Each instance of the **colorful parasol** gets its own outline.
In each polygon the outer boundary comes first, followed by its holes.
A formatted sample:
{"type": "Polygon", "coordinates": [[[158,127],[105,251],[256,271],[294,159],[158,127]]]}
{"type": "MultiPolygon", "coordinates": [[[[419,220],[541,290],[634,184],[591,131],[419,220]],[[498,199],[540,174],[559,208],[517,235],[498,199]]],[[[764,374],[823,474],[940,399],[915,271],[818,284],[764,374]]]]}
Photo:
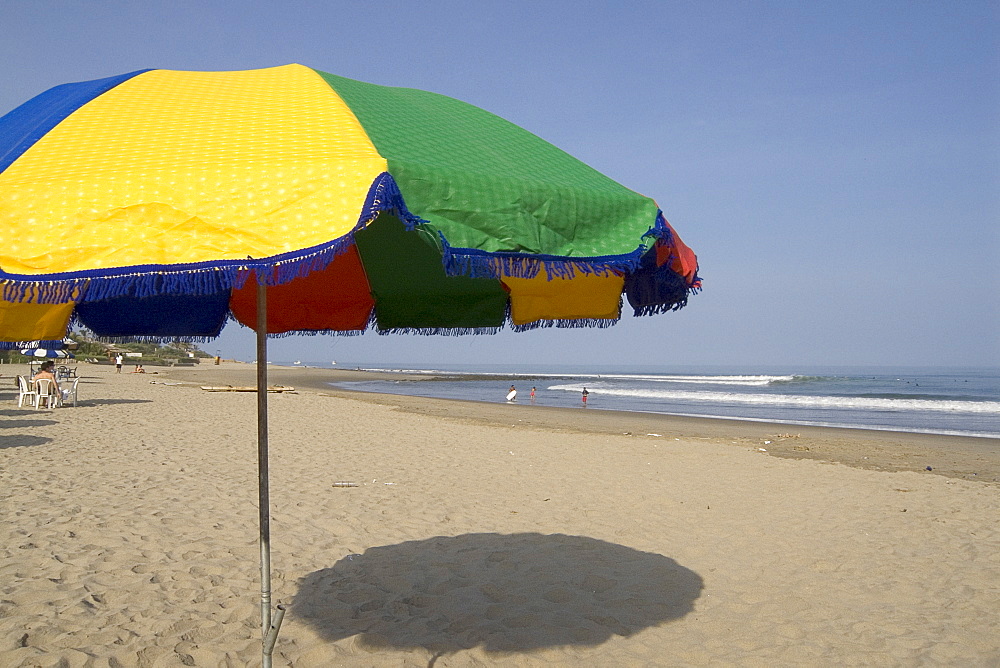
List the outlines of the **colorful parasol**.
{"type": "Polygon", "coordinates": [[[22,354],[29,357],[42,358],[74,358],[74,355],[67,350],[63,349],[35,348],[25,348],[18,351],[22,354]]]}
{"type": "MultiPolygon", "coordinates": [[[[629,190],[534,135],[482,109],[435,93],[361,83],[296,64],[266,69],[230,72],[140,71],[52,88],[0,118],[0,343],[62,338],[72,320],[108,339],[212,338],[231,317],[258,331],[258,386],[266,386],[266,333],[363,331],[462,334],[551,326],[609,326],[619,319],[624,295],[638,316],[677,310],[699,286],[696,257],[671,228],[654,200],[629,190]]],[[[280,618],[271,625],[268,545],[266,392],[258,392],[263,654],[267,666],[280,618]]]]}
{"type": "Polygon", "coordinates": [[[255,325],[253,289],[244,287],[248,278],[279,287],[270,294],[269,332],[322,331],[361,332],[372,322],[379,331],[474,333],[552,325],[608,325],[618,319],[622,291],[640,315],[678,308],[697,285],[695,258],[673,231],[653,200],[630,191],[537,137],[481,109],[435,93],[366,84],[296,65],[237,72],[140,71],[96,81],[60,85],[0,118],[0,339],[61,338],[71,315],[100,336],[112,337],[213,337],[231,315],[246,325],[255,325]]]}

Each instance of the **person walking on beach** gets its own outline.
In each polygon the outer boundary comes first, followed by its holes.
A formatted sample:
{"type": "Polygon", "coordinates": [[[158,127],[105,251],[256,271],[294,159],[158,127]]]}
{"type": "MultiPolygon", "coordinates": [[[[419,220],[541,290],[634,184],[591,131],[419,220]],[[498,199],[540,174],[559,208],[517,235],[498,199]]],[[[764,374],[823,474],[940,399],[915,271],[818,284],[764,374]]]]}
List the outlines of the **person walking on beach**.
{"type": "Polygon", "coordinates": [[[582,403],[584,407],[587,405],[587,401],[589,393],[586,387],[584,387],[582,391],[582,403]]]}
{"type": "Polygon", "coordinates": [[[512,402],[516,400],[516,396],[517,392],[515,386],[512,384],[505,399],[509,402],[512,402]]]}
{"type": "Polygon", "coordinates": [[[115,358],[116,372],[120,374],[121,372],[123,361],[123,357],[121,353],[117,353],[115,358]]]}

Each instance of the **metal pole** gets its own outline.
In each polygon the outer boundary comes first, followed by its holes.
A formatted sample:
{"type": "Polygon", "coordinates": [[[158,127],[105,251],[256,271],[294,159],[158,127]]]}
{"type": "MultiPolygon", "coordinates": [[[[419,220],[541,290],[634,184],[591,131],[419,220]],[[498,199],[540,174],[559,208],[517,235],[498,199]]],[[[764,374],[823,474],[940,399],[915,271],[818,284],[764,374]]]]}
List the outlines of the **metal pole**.
{"type": "Polygon", "coordinates": [[[267,333],[266,300],[266,287],[258,278],[257,293],[257,320],[256,333],[257,355],[258,463],[259,479],[259,521],[260,543],[261,598],[262,668],[270,668],[273,647],[283,615],[279,613],[276,623],[272,630],[271,619],[270,544],[268,473],[267,383],[267,356],[266,337],[267,333]]]}

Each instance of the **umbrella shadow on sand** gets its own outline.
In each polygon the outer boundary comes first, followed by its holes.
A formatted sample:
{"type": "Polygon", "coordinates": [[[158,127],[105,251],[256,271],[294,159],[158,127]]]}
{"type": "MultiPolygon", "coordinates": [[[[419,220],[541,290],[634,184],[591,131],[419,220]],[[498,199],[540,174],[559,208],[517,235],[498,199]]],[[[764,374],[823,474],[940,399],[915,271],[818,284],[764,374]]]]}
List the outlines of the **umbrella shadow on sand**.
{"type": "MultiPolygon", "coordinates": [[[[25,407],[19,407],[21,408],[4,409],[0,409],[0,417],[26,417],[25,407]]],[[[4,396],[4,393],[0,392],[0,401],[4,401],[7,397],[4,396]]],[[[16,392],[12,395],[15,402],[16,400],[16,392]]],[[[27,408],[31,410],[31,407],[27,408]]]]}
{"type": "Polygon", "coordinates": [[[51,442],[52,438],[31,435],[18,434],[14,435],[5,435],[3,440],[0,444],[0,449],[6,449],[11,448],[32,446],[41,445],[51,442]]]}
{"type": "MultiPolygon", "coordinates": [[[[78,404],[79,407],[96,407],[108,405],[132,404],[145,403],[152,403],[152,400],[140,399],[81,399],[78,404]]],[[[66,407],[71,410],[73,406],[66,407]]]]}
{"type": "Polygon", "coordinates": [[[601,644],[615,635],[627,636],[688,614],[703,588],[703,578],[670,558],[587,537],[525,533],[507,535],[486,533],[433,538],[373,548],[303,577],[291,607],[293,613],[331,641],[357,635],[359,643],[370,648],[426,649],[438,656],[478,646],[489,652],[517,652],[557,646],[601,644]]]}
{"type": "Polygon", "coordinates": [[[53,420],[27,419],[13,419],[0,422],[0,429],[19,429],[43,427],[57,424],[57,422],[53,420]]]}

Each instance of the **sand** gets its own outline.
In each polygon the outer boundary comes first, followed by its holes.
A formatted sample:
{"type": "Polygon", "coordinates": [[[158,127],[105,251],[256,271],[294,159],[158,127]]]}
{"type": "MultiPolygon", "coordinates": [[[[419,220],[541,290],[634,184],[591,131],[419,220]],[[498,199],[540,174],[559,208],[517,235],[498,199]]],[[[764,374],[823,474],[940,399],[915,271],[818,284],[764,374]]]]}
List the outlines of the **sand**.
{"type": "MultiPolygon", "coordinates": [[[[522,426],[533,425],[548,429],[573,430],[594,433],[639,435],[663,434],[695,440],[738,445],[762,449],[772,456],[843,463],[855,467],[889,471],[931,471],[936,475],[990,482],[1000,482],[1000,439],[804,426],[762,422],[632,413],[595,409],[592,404],[586,411],[522,402],[513,406],[499,400],[495,403],[430,399],[415,396],[362,394],[339,391],[333,383],[379,379],[427,381],[427,376],[295,367],[271,367],[269,385],[283,385],[397,407],[408,412],[451,417],[483,424],[507,424],[513,410],[522,426]]],[[[192,369],[171,369],[171,377],[192,382],[255,386],[256,372],[254,365],[238,364],[220,368],[211,366],[192,369]]],[[[510,381],[501,378],[497,380],[499,396],[510,381]]]]}
{"type": "MultiPolygon", "coordinates": [[[[1000,664],[1000,491],[996,440],[932,438],[849,430],[811,430],[733,421],[666,420],[581,409],[576,411],[363,395],[325,388],[326,371],[272,369],[271,383],[297,386],[298,393],[269,395],[273,590],[288,611],[274,654],[276,666],[995,666],[1000,664]]],[[[17,409],[11,366],[0,371],[0,666],[259,666],[259,629],[255,393],[203,392],[198,385],[252,383],[252,367],[226,364],[147,375],[113,374],[113,367],[81,365],[80,406],[47,411],[17,409]]]]}

